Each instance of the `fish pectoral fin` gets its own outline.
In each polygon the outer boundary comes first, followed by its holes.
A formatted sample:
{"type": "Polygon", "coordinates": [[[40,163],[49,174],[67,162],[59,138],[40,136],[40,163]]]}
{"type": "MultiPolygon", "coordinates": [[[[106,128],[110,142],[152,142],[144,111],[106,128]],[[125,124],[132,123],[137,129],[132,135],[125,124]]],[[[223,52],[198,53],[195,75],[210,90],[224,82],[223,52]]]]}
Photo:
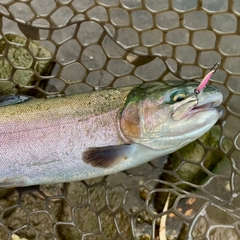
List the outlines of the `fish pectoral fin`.
{"type": "Polygon", "coordinates": [[[104,147],[89,148],[88,150],[83,153],[83,161],[88,164],[90,164],[94,167],[107,168],[111,167],[122,161],[127,160],[130,152],[132,148],[132,144],[125,144],[123,145],[115,145],[104,147]]]}
{"type": "Polygon", "coordinates": [[[12,105],[20,103],[27,101],[31,99],[32,99],[34,98],[30,96],[20,95],[8,95],[4,96],[0,96],[0,107],[5,106],[12,105]]]}

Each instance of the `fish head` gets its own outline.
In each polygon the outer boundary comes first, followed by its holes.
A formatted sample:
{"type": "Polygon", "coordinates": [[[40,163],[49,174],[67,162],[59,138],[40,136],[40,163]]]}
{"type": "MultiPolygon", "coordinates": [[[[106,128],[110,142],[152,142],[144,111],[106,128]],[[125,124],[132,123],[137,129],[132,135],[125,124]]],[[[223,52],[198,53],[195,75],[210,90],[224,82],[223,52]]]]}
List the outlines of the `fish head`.
{"type": "Polygon", "coordinates": [[[133,89],[129,94],[126,101],[125,106],[121,112],[120,117],[120,127],[121,133],[126,140],[132,143],[138,143],[153,149],[159,150],[174,151],[197,139],[209,130],[217,121],[222,116],[222,111],[216,108],[216,107],[220,105],[223,99],[221,92],[215,87],[210,85],[206,86],[200,93],[196,94],[194,90],[198,87],[198,83],[188,83],[178,86],[170,86],[154,82],[156,83],[151,83],[143,84],[133,89]]]}

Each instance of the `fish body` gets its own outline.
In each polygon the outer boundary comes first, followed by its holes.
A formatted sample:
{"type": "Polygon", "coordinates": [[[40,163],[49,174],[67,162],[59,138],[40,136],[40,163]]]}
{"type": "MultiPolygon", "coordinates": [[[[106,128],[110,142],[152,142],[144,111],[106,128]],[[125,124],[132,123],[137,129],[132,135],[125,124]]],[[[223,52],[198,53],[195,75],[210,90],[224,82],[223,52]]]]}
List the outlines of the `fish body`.
{"type": "Polygon", "coordinates": [[[202,135],[212,127],[222,114],[216,107],[222,102],[222,94],[214,87],[208,86],[198,95],[194,95],[194,89],[198,86],[195,83],[172,87],[159,83],[148,83],[139,86],[97,91],[59,98],[45,99],[33,99],[23,103],[0,108],[0,162],[1,166],[0,177],[0,187],[22,186],[74,181],[112,174],[131,168],[175,151],[202,135]]]}

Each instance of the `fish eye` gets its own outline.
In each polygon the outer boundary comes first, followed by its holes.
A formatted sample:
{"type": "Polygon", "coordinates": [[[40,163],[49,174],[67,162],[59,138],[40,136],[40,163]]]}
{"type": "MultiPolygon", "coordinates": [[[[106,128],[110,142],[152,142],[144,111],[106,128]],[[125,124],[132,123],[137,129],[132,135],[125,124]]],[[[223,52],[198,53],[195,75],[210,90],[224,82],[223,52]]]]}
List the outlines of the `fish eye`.
{"type": "Polygon", "coordinates": [[[179,102],[185,99],[186,98],[186,94],[182,93],[176,93],[172,98],[173,101],[175,102],[179,102]]]}

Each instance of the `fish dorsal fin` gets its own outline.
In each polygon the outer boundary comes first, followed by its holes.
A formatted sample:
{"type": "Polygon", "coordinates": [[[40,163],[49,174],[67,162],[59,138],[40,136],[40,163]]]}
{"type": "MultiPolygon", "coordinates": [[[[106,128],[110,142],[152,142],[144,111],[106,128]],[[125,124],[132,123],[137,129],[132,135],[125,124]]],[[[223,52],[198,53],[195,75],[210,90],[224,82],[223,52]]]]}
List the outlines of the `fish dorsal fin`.
{"type": "Polygon", "coordinates": [[[122,161],[127,160],[132,149],[132,145],[130,144],[125,144],[123,145],[115,145],[104,147],[102,147],[90,148],[83,153],[83,161],[88,164],[90,164],[94,167],[107,168],[111,167],[122,161]]]}

